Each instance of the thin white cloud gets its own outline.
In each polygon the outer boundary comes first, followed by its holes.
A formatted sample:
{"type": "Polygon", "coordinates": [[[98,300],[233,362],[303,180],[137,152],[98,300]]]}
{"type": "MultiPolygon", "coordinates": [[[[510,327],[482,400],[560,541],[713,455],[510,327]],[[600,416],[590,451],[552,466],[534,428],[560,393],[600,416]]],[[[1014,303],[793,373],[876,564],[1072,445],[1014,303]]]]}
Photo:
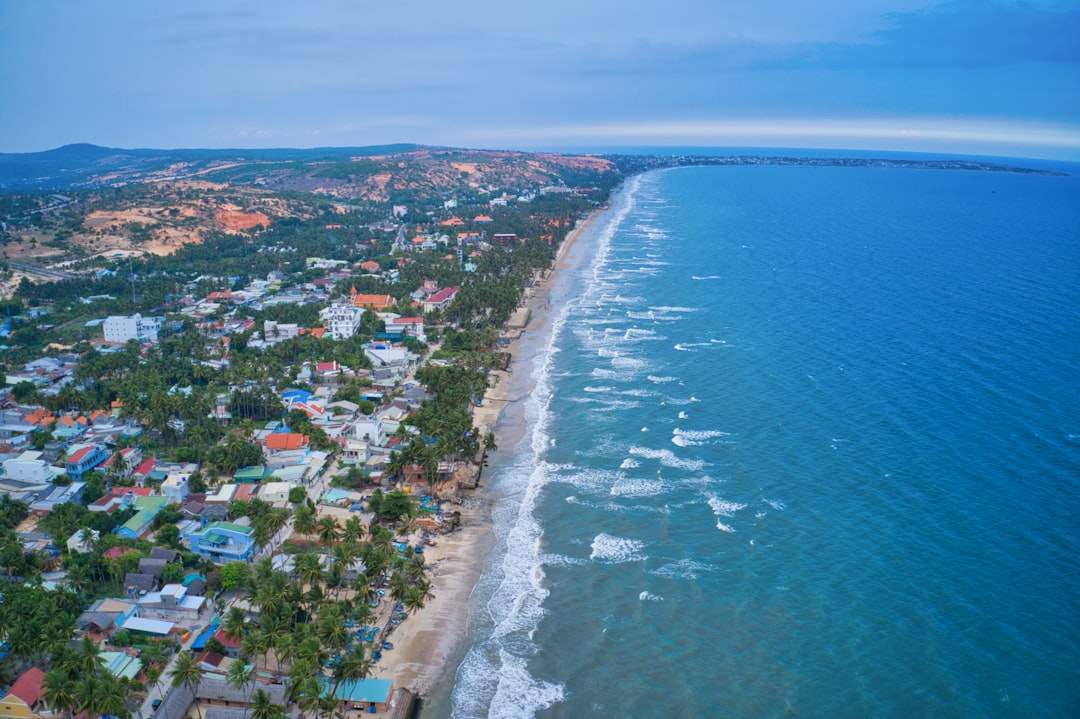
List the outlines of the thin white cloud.
{"type": "Polygon", "coordinates": [[[842,143],[872,140],[909,143],[913,142],[1035,146],[1068,149],[1080,149],[1080,127],[1066,125],[988,120],[903,118],[881,119],[781,119],[763,118],[752,120],[663,121],[659,122],[609,123],[523,128],[507,128],[476,132],[477,137],[544,142],[600,141],[628,143],[682,143],[731,144],[817,140],[842,143]]]}

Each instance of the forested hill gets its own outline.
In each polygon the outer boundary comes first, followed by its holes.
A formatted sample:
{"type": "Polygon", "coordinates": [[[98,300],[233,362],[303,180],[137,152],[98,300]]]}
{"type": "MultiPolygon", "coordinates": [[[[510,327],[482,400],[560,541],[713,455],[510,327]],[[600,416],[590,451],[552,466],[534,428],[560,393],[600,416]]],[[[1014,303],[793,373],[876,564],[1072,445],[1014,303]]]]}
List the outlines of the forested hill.
{"type": "Polygon", "coordinates": [[[38,153],[0,154],[0,194],[69,191],[159,181],[198,180],[324,194],[344,199],[407,202],[423,195],[545,184],[574,184],[615,168],[613,164],[603,159],[552,154],[453,149],[406,144],[343,148],[239,150],[182,149],[178,150],[116,149],[80,143],[38,153]]]}
{"type": "Polygon", "coordinates": [[[247,150],[243,149],[124,149],[102,147],[84,143],[69,145],[36,153],[0,153],[0,192],[55,191],[104,186],[157,179],[192,177],[224,166],[269,163],[345,162],[352,158],[403,153],[417,149],[419,145],[407,144],[336,148],[247,150]]]}

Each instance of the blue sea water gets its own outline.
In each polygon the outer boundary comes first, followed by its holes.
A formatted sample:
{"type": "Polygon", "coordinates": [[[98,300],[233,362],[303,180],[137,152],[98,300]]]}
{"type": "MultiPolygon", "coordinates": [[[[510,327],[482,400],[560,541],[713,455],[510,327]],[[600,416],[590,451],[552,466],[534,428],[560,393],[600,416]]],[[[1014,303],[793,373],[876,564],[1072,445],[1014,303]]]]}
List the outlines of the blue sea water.
{"type": "Polygon", "coordinates": [[[633,177],[574,248],[591,256],[559,280],[549,330],[533,342],[535,387],[525,402],[526,439],[500,451],[494,481],[497,545],[474,597],[469,646],[456,673],[452,699],[454,717],[1062,717],[1080,712],[1080,178],[1005,173],[871,168],[751,166],[675,169],[633,177]]]}

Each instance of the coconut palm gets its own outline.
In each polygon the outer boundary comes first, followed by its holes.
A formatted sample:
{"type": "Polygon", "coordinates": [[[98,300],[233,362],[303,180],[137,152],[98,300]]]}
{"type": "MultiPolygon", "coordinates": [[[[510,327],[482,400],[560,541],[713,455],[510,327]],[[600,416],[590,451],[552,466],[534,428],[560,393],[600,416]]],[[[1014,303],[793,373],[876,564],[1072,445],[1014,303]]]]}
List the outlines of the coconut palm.
{"type": "Polygon", "coordinates": [[[255,677],[255,669],[254,665],[249,665],[242,658],[232,663],[227,671],[226,678],[227,683],[242,692],[244,699],[244,716],[247,717],[248,711],[248,692],[253,684],[255,677]]]}
{"type": "Polygon", "coordinates": [[[316,521],[314,509],[307,502],[297,505],[293,514],[293,523],[294,529],[302,535],[309,536],[315,533],[316,529],[316,521]]]}
{"type": "Polygon", "coordinates": [[[169,673],[172,688],[183,687],[190,690],[195,696],[196,713],[199,714],[199,702],[196,690],[202,678],[202,672],[189,650],[184,650],[177,655],[175,664],[169,673]]]}
{"type": "Polygon", "coordinates": [[[231,641],[236,642],[242,641],[248,630],[249,623],[246,614],[243,609],[232,605],[227,612],[222,623],[222,628],[223,636],[231,641]]]}
{"type": "Polygon", "coordinates": [[[55,668],[45,673],[43,680],[44,691],[43,696],[44,701],[55,713],[66,712],[69,717],[73,716],[77,700],[76,695],[76,684],[64,669],[55,668]]]}
{"type": "Polygon", "coordinates": [[[341,537],[341,528],[336,517],[328,515],[320,518],[316,524],[316,532],[319,542],[325,547],[330,547],[341,537]]]}
{"type": "Polygon", "coordinates": [[[265,690],[261,688],[256,690],[252,698],[250,719],[285,719],[286,713],[284,707],[275,704],[269,693],[265,690]]]}

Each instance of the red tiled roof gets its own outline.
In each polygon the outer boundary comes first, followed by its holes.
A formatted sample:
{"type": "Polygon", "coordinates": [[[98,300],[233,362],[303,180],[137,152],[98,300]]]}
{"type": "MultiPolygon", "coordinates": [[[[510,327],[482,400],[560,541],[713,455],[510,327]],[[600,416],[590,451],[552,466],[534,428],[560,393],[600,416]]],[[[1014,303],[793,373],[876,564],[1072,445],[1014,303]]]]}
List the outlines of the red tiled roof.
{"type": "Polygon", "coordinates": [[[126,554],[135,550],[131,548],[122,546],[114,546],[103,553],[104,558],[118,558],[126,554]]]}
{"type": "Polygon", "coordinates": [[[266,448],[274,450],[289,450],[300,449],[307,446],[309,440],[308,436],[298,433],[275,433],[266,437],[266,448]]]}
{"type": "Polygon", "coordinates": [[[97,447],[89,446],[87,447],[83,447],[67,458],[67,462],[72,463],[79,463],[90,453],[95,451],[97,447]]]}
{"type": "Polygon", "coordinates": [[[42,692],[42,685],[44,677],[44,673],[40,668],[32,667],[22,674],[12,686],[7,695],[19,698],[28,706],[32,706],[40,699],[42,692]]]}
{"type": "Polygon", "coordinates": [[[156,458],[152,457],[143,461],[133,470],[133,474],[146,476],[146,475],[153,471],[156,464],[156,458]]]}

